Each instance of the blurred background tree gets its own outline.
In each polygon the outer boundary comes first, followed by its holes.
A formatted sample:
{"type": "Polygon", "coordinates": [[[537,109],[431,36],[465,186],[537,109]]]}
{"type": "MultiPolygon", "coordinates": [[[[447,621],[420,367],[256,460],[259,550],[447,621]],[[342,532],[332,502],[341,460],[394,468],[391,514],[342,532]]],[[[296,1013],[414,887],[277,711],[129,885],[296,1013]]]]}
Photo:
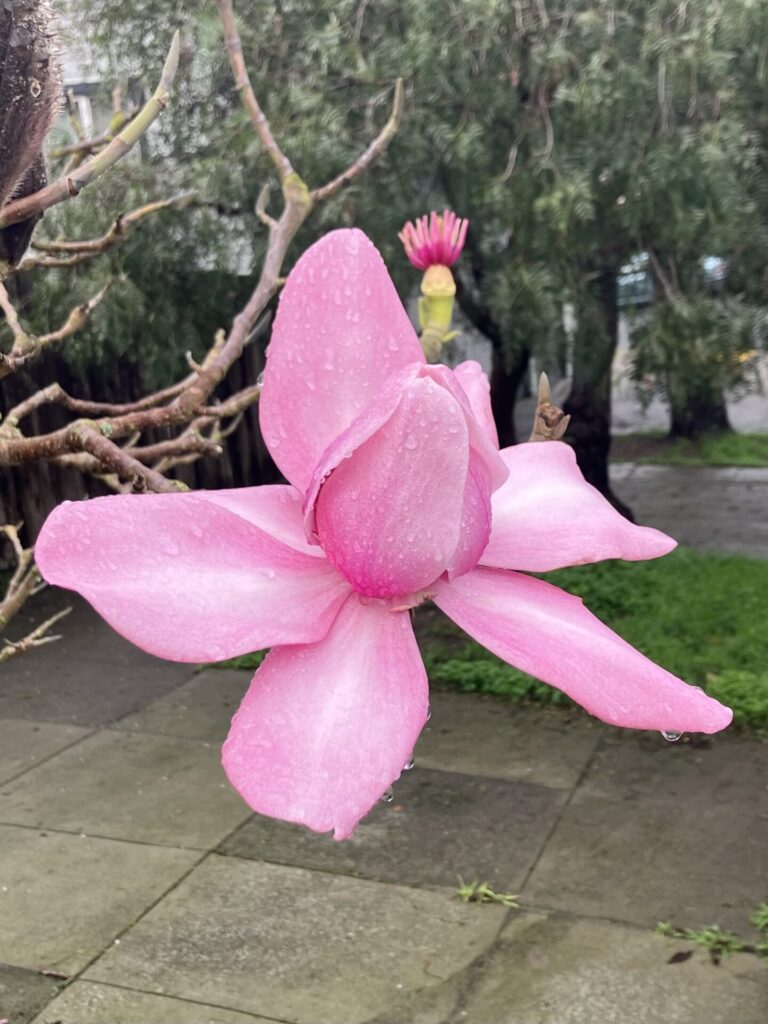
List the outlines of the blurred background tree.
{"type": "MultiPolygon", "coordinates": [[[[753,350],[759,348],[766,284],[766,18],[765,4],[744,0],[450,0],[438,5],[409,0],[257,0],[240,13],[246,59],[274,129],[312,185],[340,171],[387,116],[393,76],[406,78],[404,124],[383,161],[320,211],[299,235],[296,252],[328,228],[355,223],[377,243],[405,297],[416,284],[396,238],[404,220],[447,203],[472,221],[465,255],[459,266],[461,309],[493,346],[493,404],[503,444],[514,441],[514,404],[532,352],[558,362],[570,378],[571,441],[587,478],[608,495],[612,366],[618,332],[621,271],[632,258],[645,261],[654,284],[652,305],[634,316],[632,373],[645,395],[659,391],[671,402],[671,431],[686,434],[727,426],[723,398],[726,388],[755,386],[753,350]],[[703,259],[717,256],[726,272],[714,286],[703,259]],[[563,329],[564,307],[572,310],[570,338],[563,329]]],[[[105,98],[115,79],[140,94],[143,69],[158,65],[173,28],[182,27],[184,46],[176,100],[124,180],[104,182],[102,203],[69,204],[46,215],[46,231],[85,236],[103,230],[110,211],[191,187],[199,200],[180,214],[161,214],[113,254],[111,265],[69,271],[32,285],[31,316],[57,321],[75,291],[93,292],[93,274],[118,274],[118,285],[65,358],[97,362],[121,354],[158,382],[178,371],[187,349],[198,355],[231,311],[243,278],[260,257],[264,230],[253,212],[260,187],[274,175],[254,140],[231,83],[213,2],[196,0],[169,5],[159,0],[70,0],[65,9],[69,24],[88,25],[88,43],[97,60],[105,98]]]]}

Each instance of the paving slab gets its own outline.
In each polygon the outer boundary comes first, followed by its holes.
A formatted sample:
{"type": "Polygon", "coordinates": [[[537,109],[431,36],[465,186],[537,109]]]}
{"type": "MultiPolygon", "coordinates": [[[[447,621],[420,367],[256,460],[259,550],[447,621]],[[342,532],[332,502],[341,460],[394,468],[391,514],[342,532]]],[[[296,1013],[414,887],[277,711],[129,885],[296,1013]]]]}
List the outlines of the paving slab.
{"type": "MultiPolygon", "coordinates": [[[[273,1024],[266,1018],[210,1006],[175,998],[171,998],[90,982],[78,981],[70,986],[41,1012],[30,1024],[273,1024]]],[[[15,1019],[10,1024],[18,1024],[15,1019]]]]}
{"type": "Polygon", "coordinates": [[[82,727],[15,719],[0,719],[0,784],[77,741],[87,735],[90,730],[86,727],[82,727]]]}
{"type": "Polygon", "coordinates": [[[57,993],[59,986],[50,978],[35,972],[0,964],[0,1019],[7,1019],[13,1024],[28,1024],[41,1008],[47,1004],[57,993]]]}
{"type": "Polygon", "coordinates": [[[714,967],[705,951],[696,951],[687,961],[669,963],[672,954],[693,949],[690,944],[674,942],[647,932],[599,921],[582,921],[524,913],[516,917],[505,929],[500,942],[483,967],[461,1008],[450,1019],[450,1024],[764,1024],[768,1017],[768,970],[756,957],[741,953],[714,967]]]}
{"type": "Polygon", "coordinates": [[[439,1024],[454,1005],[459,979],[492,942],[505,916],[502,907],[465,905],[445,894],[212,855],[85,973],[86,980],[119,983],[126,986],[304,1024],[360,1024],[377,1017],[399,1023],[439,1024]]]}
{"type": "Polygon", "coordinates": [[[84,739],[13,782],[0,786],[0,821],[151,843],[206,849],[215,845],[250,816],[250,810],[229,785],[220,764],[219,747],[202,741],[103,730],[84,739]]]}
{"type": "Polygon", "coordinates": [[[417,768],[403,774],[394,787],[394,800],[376,806],[349,840],[337,843],[304,828],[256,815],[221,845],[221,852],[256,859],[417,886],[443,886],[455,890],[458,878],[486,881],[503,891],[517,891],[524,881],[566,799],[565,791],[527,784],[417,768]]]}
{"type": "Polygon", "coordinates": [[[114,728],[129,731],[199,739],[220,745],[226,737],[233,717],[253,676],[253,672],[222,669],[207,669],[198,673],[188,682],[141,710],[127,716],[114,724],[114,728]]]}
{"type": "Polygon", "coordinates": [[[155,658],[143,652],[113,631],[89,606],[75,595],[55,588],[49,588],[26,604],[7,632],[13,638],[22,635],[60,608],[71,605],[74,611],[59,625],[62,639],[29,652],[4,664],[0,692],[0,717],[29,719],[83,725],[103,725],[140,708],[167,693],[191,677],[196,666],[178,664],[155,658]]]}
{"type": "Polygon", "coordinates": [[[611,467],[611,477],[621,498],[631,507],[638,522],[656,527],[676,538],[680,543],[701,549],[751,555],[768,559],[768,521],[764,513],[768,500],[768,469],[728,467],[694,467],[618,464],[611,467]]]}
{"type": "Polygon", "coordinates": [[[416,746],[415,757],[418,765],[428,768],[534,783],[554,788],[570,789],[577,781],[605,728],[601,723],[565,709],[528,707],[480,695],[433,691],[430,695],[431,717],[416,746]]]}
{"type": "Polygon", "coordinates": [[[692,927],[715,923],[741,932],[755,906],[768,895],[768,744],[721,737],[704,746],[665,743],[655,738],[627,734],[602,742],[584,780],[558,824],[525,889],[523,898],[531,904],[594,916],[603,916],[651,927],[661,919],[692,927]]]}
{"type": "Polygon", "coordinates": [[[0,825],[0,962],[36,970],[55,970],[70,975],[80,970],[192,866],[199,854],[191,851],[99,839],[0,825]]]}

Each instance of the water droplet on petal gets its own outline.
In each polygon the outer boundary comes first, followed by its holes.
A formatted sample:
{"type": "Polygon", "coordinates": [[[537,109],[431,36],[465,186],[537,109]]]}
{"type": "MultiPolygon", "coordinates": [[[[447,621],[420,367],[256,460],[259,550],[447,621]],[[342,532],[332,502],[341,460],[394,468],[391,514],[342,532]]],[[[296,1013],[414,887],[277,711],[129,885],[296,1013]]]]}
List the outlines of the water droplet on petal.
{"type": "Polygon", "coordinates": [[[428,707],[427,711],[426,720],[429,721],[431,717],[432,713],[431,711],[431,707],[428,707]]]}
{"type": "Polygon", "coordinates": [[[265,375],[263,370],[258,375],[256,383],[256,388],[263,388],[264,384],[264,379],[265,375]]]}
{"type": "Polygon", "coordinates": [[[403,771],[408,771],[414,768],[415,764],[415,758],[410,758],[403,767],[403,771]]]}
{"type": "Polygon", "coordinates": [[[405,448],[409,450],[414,450],[417,446],[417,442],[415,438],[411,435],[405,440],[405,448]]]}
{"type": "Polygon", "coordinates": [[[676,742],[682,737],[683,733],[674,731],[668,731],[662,730],[661,733],[662,737],[669,742],[676,742]]]}
{"type": "Polygon", "coordinates": [[[381,798],[381,802],[388,803],[393,801],[394,797],[394,790],[392,786],[389,786],[383,794],[381,798]]]}

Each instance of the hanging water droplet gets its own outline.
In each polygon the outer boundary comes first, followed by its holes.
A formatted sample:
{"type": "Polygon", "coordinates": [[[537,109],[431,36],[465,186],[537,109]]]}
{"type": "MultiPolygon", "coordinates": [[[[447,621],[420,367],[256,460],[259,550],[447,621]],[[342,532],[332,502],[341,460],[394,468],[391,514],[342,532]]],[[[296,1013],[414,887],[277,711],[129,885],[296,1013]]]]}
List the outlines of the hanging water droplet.
{"type": "Polygon", "coordinates": [[[431,711],[431,707],[428,707],[427,711],[426,720],[429,721],[431,717],[432,712],[431,711]]]}
{"type": "Polygon", "coordinates": [[[381,802],[388,803],[393,801],[394,797],[394,790],[392,786],[389,786],[382,796],[381,798],[381,802]]]}
{"type": "Polygon", "coordinates": [[[403,771],[408,771],[414,768],[415,764],[415,759],[412,757],[407,761],[403,767],[403,771]]]}
{"type": "Polygon", "coordinates": [[[263,370],[258,375],[256,383],[256,387],[260,389],[264,387],[264,379],[265,375],[263,370]]]}
{"type": "Polygon", "coordinates": [[[662,737],[669,742],[676,742],[682,737],[683,733],[674,731],[668,731],[662,730],[661,733],[662,737]]]}

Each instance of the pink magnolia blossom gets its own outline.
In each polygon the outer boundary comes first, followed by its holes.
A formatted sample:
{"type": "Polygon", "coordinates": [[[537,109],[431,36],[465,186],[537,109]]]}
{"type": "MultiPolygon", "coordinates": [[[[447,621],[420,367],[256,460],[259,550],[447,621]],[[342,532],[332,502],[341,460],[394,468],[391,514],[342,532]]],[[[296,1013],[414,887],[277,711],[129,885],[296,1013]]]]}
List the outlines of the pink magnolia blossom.
{"type": "Polygon", "coordinates": [[[675,546],[667,536],[624,520],[581,476],[570,448],[556,441],[499,449],[490,409],[488,380],[477,363],[429,367],[377,250],[360,231],[342,229],[326,236],[300,258],[283,291],[268,356],[260,408],[262,435],[289,485],[177,494],[113,496],[60,505],[50,516],[36,545],[39,568],[49,582],[78,591],[122,634],[154,655],[181,661],[208,662],[271,647],[233,721],[222,759],[230,780],[254,810],[345,838],[400,774],[428,717],[427,681],[408,611],[427,597],[499,657],[565,691],[592,714],[613,725],[655,730],[714,732],[729,724],[731,711],[646,659],[588,612],[580,600],[527,573],[611,558],[638,560],[661,556],[675,546]]]}
{"type": "Polygon", "coordinates": [[[413,222],[408,221],[398,236],[402,242],[409,260],[416,268],[426,271],[430,266],[439,265],[449,267],[455,263],[462,251],[465,242],[468,225],[468,220],[459,218],[454,212],[446,209],[441,216],[432,211],[429,218],[425,215],[413,222]]]}

